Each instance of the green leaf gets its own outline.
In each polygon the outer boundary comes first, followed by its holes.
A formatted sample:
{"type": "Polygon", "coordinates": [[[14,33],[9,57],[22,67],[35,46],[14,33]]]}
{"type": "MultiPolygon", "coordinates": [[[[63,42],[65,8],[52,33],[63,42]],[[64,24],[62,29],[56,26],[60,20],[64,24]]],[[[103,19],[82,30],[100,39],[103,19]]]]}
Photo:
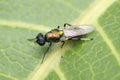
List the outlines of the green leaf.
{"type": "Polygon", "coordinates": [[[120,1],[118,0],[81,0],[44,0],[0,0],[0,80],[120,80],[120,49],[119,51],[120,44],[120,27],[119,29],[120,23],[120,1]],[[28,41],[27,39],[35,38],[38,33],[45,33],[52,29],[58,27],[56,26],[60,25],[62,29],[63,23],[67,23],[79,25],[90,25],[95,27],[95,31],[85,37],[95,38],[93,41],[67,41],[64,47],[60,49],[61,43],[55,44],[51,47],[44,60],[43,64],[41,64],[41,61],[43,54],[48,46],[48,43],[44,46],[40,46],[28,41]],[[61,56],[65,56],[62,59],[61,56]]]}

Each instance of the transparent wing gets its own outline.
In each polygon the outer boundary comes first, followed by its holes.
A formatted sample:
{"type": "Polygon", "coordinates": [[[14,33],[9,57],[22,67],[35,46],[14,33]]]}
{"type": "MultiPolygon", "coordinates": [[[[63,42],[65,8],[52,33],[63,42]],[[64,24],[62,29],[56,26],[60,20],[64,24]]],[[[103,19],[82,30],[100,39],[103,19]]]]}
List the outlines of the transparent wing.
{"type": "Polygon", "coordinates": [[[62,38],[60,39],[62,40],[66,40],[71,38],[76,37],[90,33],[94,31],[94,27],[90,26],[71,26],[71,28],[64,29],[64,34],[62,38]]]}

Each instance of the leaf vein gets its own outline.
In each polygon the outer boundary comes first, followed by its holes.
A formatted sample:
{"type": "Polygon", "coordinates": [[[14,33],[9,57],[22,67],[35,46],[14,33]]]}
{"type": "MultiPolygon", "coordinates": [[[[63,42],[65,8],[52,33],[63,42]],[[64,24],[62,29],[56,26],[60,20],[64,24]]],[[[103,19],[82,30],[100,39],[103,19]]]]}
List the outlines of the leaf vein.
{"type": "Polygon", "coordinates": [[[110,49],[112,53],[116,59],[120,67],[120,58],[119,51],[118,53],[114,45],[110,39],[104,31],[97,22],[96,24],[97,28],[96,27],[97,30],[100,34],[103,39],[106,43],[110,49]]]}
{"type": "Polygon", "coordinates": [[[10,21],[4,20],[0,20],[0,25],[2,25],[14,28],[18,27],[19,28],[23,28],[31,30],[40,31],[44,31],[45,32],[51,29],[49,29],[49,28],[42,25],[38,25],[30,23],[27,23],[19,21],[10,21]]]}

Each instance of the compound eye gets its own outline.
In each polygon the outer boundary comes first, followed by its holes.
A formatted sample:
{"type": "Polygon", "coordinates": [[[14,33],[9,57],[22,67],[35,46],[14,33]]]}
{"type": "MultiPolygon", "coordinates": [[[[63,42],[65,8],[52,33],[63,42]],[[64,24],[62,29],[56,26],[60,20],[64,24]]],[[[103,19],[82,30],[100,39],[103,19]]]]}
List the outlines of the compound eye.
{"type": "Polygon", "coordinates": [[[36,42],[41,46],[43,46],[45,43],[45,39],[41,33],[39,33],[36,38],[37,39],[36,42]]]}
{"type": "Polygon", "coordinates": [[[42,37],[44,36],[42,35],[44,34],[40,33],[36,36],[36,39],[38,39],[42,37]]]}
{"type": "Polygon", "coordinates": [[[42,39],[38,39],[36,42],[41,46],[43,46],[45,43],[44,37],[43,39],[41,38],[42,39]]]}

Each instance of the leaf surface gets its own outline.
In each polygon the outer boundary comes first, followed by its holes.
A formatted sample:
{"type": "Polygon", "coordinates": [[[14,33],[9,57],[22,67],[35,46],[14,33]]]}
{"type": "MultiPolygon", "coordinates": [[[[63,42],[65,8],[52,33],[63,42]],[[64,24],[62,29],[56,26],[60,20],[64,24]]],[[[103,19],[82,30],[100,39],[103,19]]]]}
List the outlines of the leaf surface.
{"type": "Polygon", "coordinates": [[[12,0],[6,1],[8,0],[1,0],[0,3],[0,45],[0,80],[120,80],[120,49],[119,51],[120,44],[120,27],[119,29],[120,23],[120,0],[100,0],[102,1],[94,0],[67,0],[15,0],[17,1],[12,0]],[[48,44],[42,47],[31,42],[27,41],[27,40],[35,37],[40,32],[44,34],[51,29],[55,28],[59,25],[62,27],[64,23],[67,23],[79,25],[90,25],[95,27],[95,31],[92,33],[87,35],[86,37],[95,39],[92,41],[67,41],[64,47],[60,48],[61,44],[59,43],[53,45],[46,56],[46,57],[42,65],[41,61],[43,54],[48,46],[48,44]],[[62,59],[61,56],[65,56],[62,59]]]}

